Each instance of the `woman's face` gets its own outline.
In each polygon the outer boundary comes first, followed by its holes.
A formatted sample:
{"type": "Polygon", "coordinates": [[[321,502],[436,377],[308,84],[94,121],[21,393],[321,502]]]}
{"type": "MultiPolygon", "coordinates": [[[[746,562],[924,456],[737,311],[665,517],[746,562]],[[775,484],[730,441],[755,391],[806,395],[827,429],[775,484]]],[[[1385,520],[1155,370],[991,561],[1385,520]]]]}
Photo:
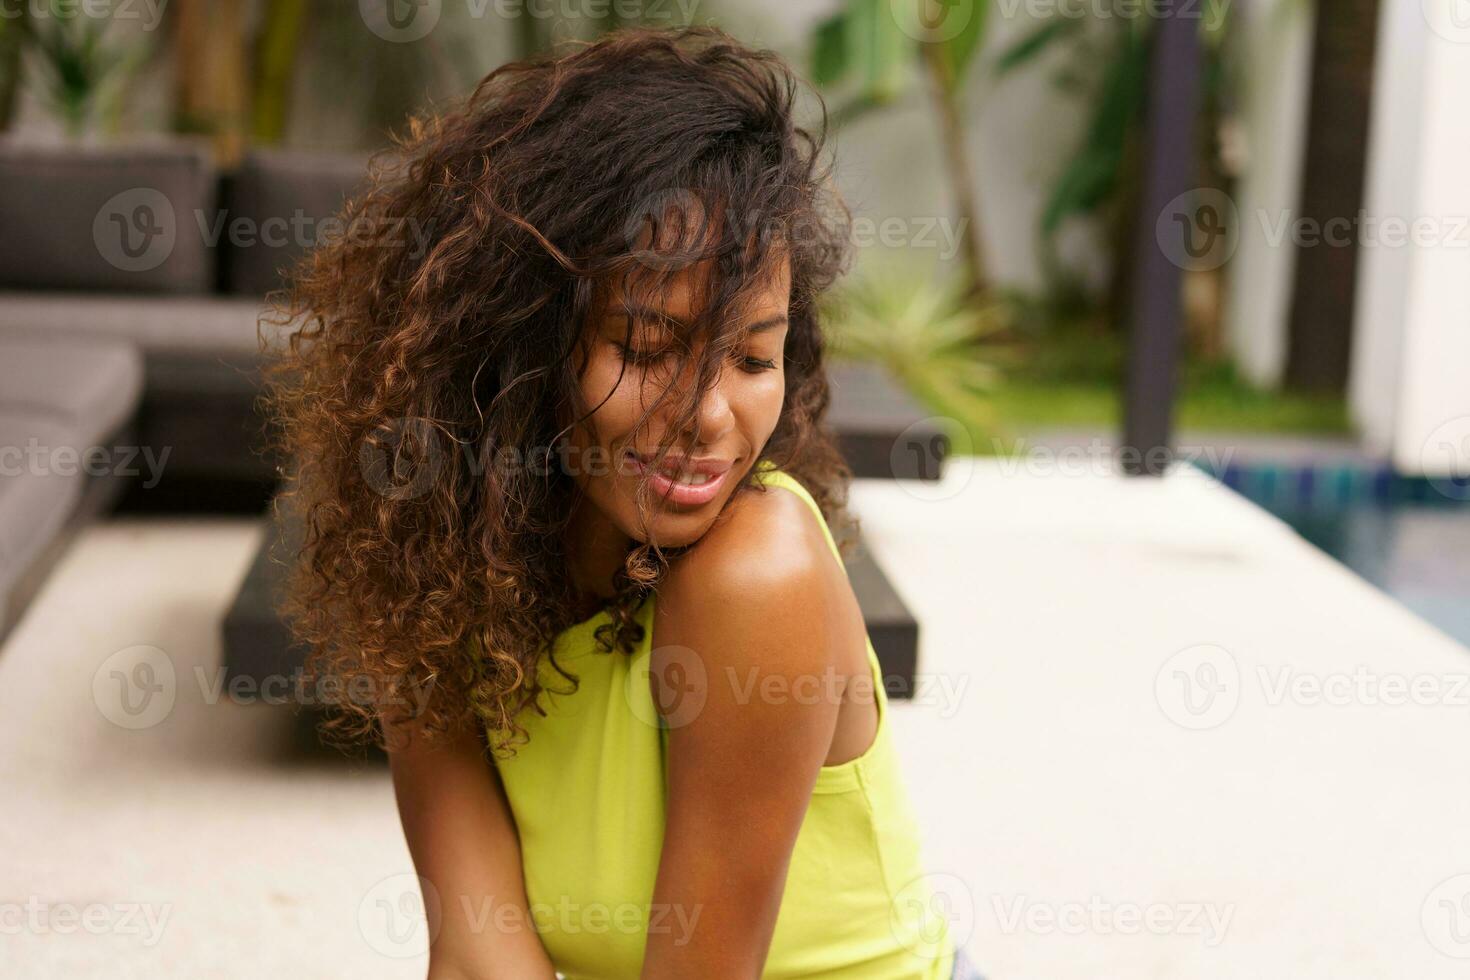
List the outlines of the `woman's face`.
{"type": "MultiPolygon", "coordinates": [[[[596,410],[570,433],[569,467],[585,495],[607,521],[634,540],[672,549],[693,543],[707,531],[776,428],[785,396],[784,353],[790,297],[790,261],[785,256],[742,306],[748,332],[718,371],[686,432],[671,432],[681,402],[692,388],[704,341],[681,342],[656,320],[637,317],[631,326],[620,295],[604,295],[592,310],[586,328],[588,360],[579,385],[585,405],[596,410]],[[637,493],[645,467],[665,440],[671,444],[660,471],[647,480],[642,520],[637,493]],[[667,395],[639,430],[638,422],[666,391],[667,395]]],[[[653,305],[656,311],[678,323],[687,323],[697,313],[704,266],[696,264],[678,272],[653,305]]]]}

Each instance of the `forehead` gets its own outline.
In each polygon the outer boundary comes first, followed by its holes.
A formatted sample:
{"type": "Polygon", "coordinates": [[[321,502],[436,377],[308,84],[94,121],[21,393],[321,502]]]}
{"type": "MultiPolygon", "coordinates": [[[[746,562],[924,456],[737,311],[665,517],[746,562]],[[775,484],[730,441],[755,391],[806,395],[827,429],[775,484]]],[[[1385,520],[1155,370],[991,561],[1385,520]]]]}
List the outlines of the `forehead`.
{"type": "MultiPolygon", "coordinates": [[[[599,289],[599,311],[606,316],[617,316],[629,308],[655,310],[675,320],[686,322],[692,321],[708,306],[712,292],[716,288],[714,260],[704,259],[673,270],[657,270],[647,274],[634,274],[627,279],[609,282],[599,289]]],[[[789,254],[778,252],[773,254],[762,268],[740,287],[736,302],[737,307],[753,314],[760,312],[785,312],[789,303],[791,274],[789,254]]]]}

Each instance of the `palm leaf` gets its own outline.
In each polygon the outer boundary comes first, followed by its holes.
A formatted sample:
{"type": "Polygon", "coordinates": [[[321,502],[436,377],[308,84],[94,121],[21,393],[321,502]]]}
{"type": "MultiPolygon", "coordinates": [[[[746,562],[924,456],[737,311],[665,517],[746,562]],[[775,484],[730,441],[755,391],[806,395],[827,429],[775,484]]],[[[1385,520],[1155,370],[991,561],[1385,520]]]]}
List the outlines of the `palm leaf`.
{"type": "Polygon", "coordinates": [[[964,277],[952,276],[937,282],[928,277],[890,272],[869,276],[844,289],[827,302],[833,357],[878,363],[935,410],[959,419],[974,432],[984,428],[990,417],[987,393],[1001,380],[1000,353],[982,343],[1009,326],[1008,305],[997,301],[976,303],[968,294],[964,277]]]}
{"type": "Polygon", "coordinates": [[[819,85],[832,85],[842,80],[848,73],[851,67],[850,53],[847,42],[848,16],[844,9],[823,21],[815,28],[812,39],[811,66],[812,79],[819,85]]]}
{"type": "Polygon", "coordinates": [[[989,0],[970,0],[970,16],[964,27],[958,34],[942,43],[940,51],[953,89],[957,89],[982,45],[989,22],[989,0]]]}
{"type": "Polygon", "coordinates": [[[996,63],[995,70],[996,75],[1005,75],[1031,62],[1057,41],[1074,33],[1078,28],[1080,20],[1066,17],[1055,17],[1036,27],[1002,52],[996,63]]]}

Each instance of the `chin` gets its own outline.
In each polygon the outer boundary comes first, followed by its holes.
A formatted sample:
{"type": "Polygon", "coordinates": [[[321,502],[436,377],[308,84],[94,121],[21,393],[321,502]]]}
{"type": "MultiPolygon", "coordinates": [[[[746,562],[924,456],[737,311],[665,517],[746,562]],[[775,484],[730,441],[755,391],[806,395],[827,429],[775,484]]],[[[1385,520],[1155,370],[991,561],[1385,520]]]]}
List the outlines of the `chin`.
{"type": "Polygon", "coordinates": [[[630,537],[642,544],[655,544],[666,549],[685,547],[698,541],[712,526],[716,510],[709,514],[692,512],[686,513],[661,513],[653,515],[647,529],[633,517],[623,529],[630,537]]]}

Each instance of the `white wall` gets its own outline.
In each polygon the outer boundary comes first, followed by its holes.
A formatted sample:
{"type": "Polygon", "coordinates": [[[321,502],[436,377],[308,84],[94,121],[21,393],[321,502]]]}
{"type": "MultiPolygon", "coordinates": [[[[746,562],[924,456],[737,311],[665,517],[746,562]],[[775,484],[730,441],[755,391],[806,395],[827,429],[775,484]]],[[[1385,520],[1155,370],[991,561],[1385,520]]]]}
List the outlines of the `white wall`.
{"type": "Polygon", "coordinates": [[[1470,16],[1452,20],[1453,2],[1421,5],[1417,0],[1392,0],[1383,8],[1369,164],[1368,231],[1361,257],[1350,402],[1369,448],[1388,454],[1401,472],[1441,475],[1464,471],[1470,454],[1470,133],[1465,106],[1470,102],[1470,16]]]}
{"type": "Polygon", "coordinates": [[[1295,0],[1260,0],[1239,4],[1234,12],[1240,19],[1245,57],[1241,73],[1241,120],[1246,157],[1237,192],[1239,240],[1228,274],[1229,286],[1225,314],[1228,339],[1243,374],[1257,384],[1269,387],[1279,384],[1285,369],[1287,332],[1295,270],[1295,253],[1289,238],[1274,244],[1271,232],[1282,227],[1282,218],[1297,212],[1305,148],[1315,4],[1295,0]]]}
{"type": "MultiPolygon", "coordinates": [[[[1423,69],[1430,34],[1416,4],[1387,2],[1381,8],[1364,203],[1366,214],[1377,217],[1415,213],[1418,207],[1423,99],[1426,75],[1423,69]]],[[[1366,249],[1360,252],[1349,397],[1353,415],[1366,444],[1375,452],[1388,453],[1398,412],[1404,316],[1414,264],[1409,249],[1366,249]]]]}

